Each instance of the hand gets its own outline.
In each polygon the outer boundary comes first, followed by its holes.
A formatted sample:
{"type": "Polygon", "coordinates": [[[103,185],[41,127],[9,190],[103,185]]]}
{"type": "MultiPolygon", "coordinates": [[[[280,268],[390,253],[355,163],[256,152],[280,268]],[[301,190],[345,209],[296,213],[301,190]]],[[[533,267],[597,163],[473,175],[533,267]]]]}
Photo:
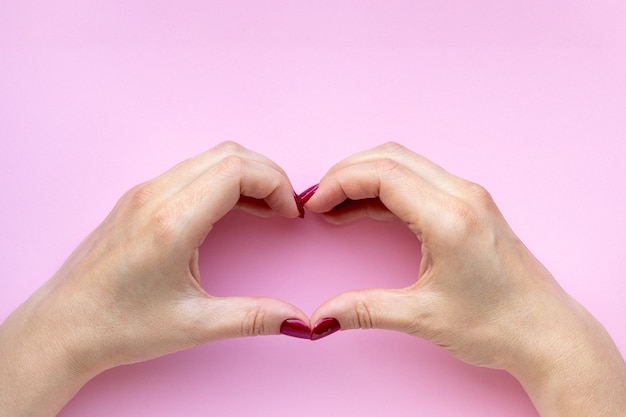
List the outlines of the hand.
{"type": "Polygon", "coordinates": [[[96,374],[111,367],[145,360],[218,339],[242,336],[277,334],[284,319],[298,319],[308,324],[308,317],[296,307],[275,299],[241,297],[213,298],[202,289],[198,263],[198,249],[215,223],[235,206],[261,216],[280,215],[291,218],[299,215],[291,185],[285,173],[270,160],[233,143],[224,143],[201,155],[180,164],[159,177],[134,188],[124,195],[104,222],[80,245],[55,276],[7,319],[0,329],[0,415],[55,415],[80,386],[96,374]]]}
{"type": "Polygon", "coordinates": [[[399,219],[405,222],[420,241],[422,258],[417,281],[407,288],[391,290],[379,289],[352,291],[338,295],[320,306],[311,317],[312,324],[325,317],[336,317],[342,329],[369,328],[393,329],[430,340],[463,360],[476,365],[505,369],[518,378],[543,416],[626,416],[626,368],[619,352],[600,324],[561,289],[549,273],[533,256],[511,230],[490,196],[482,187],[452,175],[426,159],[396,144],[389,144],[349,157],[329,170],[306,205],[310,211],[321,213],[331,222],[342,223],[365,217],[377,219],[399,219]]]}

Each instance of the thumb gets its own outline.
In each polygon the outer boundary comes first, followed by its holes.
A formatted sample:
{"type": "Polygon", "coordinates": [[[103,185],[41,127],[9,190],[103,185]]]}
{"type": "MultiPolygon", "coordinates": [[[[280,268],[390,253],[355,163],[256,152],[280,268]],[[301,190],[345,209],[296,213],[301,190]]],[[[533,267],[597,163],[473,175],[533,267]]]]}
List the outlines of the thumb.
{"type": "Polygon", "coordinates": [[[290,319],[296,319],[308,326],[309,319],[299,308],[278,299],[261,297],[213,297],[205,300],[202,315],[202,326],[203,340],[208,341],[239,337],[265,335],[276,335],[281,333],[281,326],[284,321],[290,319]]]}
{"type": "Polygon", "coordinates": [[[354,290],[342,293],[328,300],[318,307],[311,317],[311,323],[315,325],[328,318],[336,318],[342,330],[355,329],[368,329],[373,328],[394,330],[416,335],[423,335],[431,317],[428,313],[428,307],[431,303],[419,292],[408,288],[406,289],[376,289],[354,290]]]}

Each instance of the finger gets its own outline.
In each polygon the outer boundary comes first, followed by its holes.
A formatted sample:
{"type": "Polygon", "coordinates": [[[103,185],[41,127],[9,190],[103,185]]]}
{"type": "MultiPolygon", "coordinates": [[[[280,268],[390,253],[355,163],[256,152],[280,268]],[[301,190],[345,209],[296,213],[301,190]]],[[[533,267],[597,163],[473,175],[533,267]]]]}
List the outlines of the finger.
{"type": "Polygon", "coordinates": [[[240,196],[239,200],[236,205],[235,208],[256,216],[261,217],[271,217],[276,214],[267,203],[263,200],[258,199],[244,196],[240,196]]]}
{"type": "Polygon", "coordinates": [[[274,298],[238,297],[218,297],[202,299],[201,313],[196,316],[205,342],[215,340],[238,337],[264,335],[275,335],[280,334],[281,324],[288,319],[297,319],[307,324],[309,320],[306,314],[296,307],[288,303],[274,298]]]}
{"type": "Polygon", "coordinates": [[[188,159],[176,165],[153,180],[155,184],[161,191],[161,198],[166,199],[188,186],[211,167],[217,164],[222,160],[230,156],[237,156],[264,164],[287,177],[285,171],[277,164],[265,156],[236,143],[231,141],[227,141],[219,144],[203,153],[188,159]]]}
{"type": "Polygon", "coordinates": [[[179,232],[179,236],[185,241],[190,241],[194,244],[199,245],[215,223],[235,206],[242,196],[263,201],[273,213],[291,218],[296,218],[299,214],[291,184],[282,173],[263,163],[235,156],[228,156],[213,166],[173,197],[166,202],[164,213],[172,216],[166,221],[177,223],[171,226],[179,232]]]}
{"type": "Polygon", "coordinates": [[[416,335],[424,335],[423,329],[427,327],[429,318],[428,312],[432,302],[420,292],[403,289],[368,289],[364,290],[354,290],[342,293],[328,300],[316,309],[311,318],[311,323],[314,324],[325,318],[336,318],[342,330],[355,329],[368,329],[373,328],[394,330],[416,335]]]}
{"type": "Polygon", "coordinates": [[[365,218],[369,218],[381,221],[389,221],[398,219],[394,214],[389,211],[385,205],[381,202],[379,198],[371,198],[373,199],[355,200],[346,200],[333,208],[331,211],[324,213],[324,217],[329,223],[336,224],[344,224],[353,222],[365,218]]]}
{"type": "Polygon", "coordinates": [[[313,212],[324,213],[328,212],[347,199],[356,200],[369,199],[378,197],[383,204],[396,216],[406,223],[419,237],[424,230],[435,230],[439,226],[446,226],[446,215],[454,197],[437,188],[403,165],[386,159],[347,166],[328,175],[323,178],[316,192],[307,203],[307,208],[313,212]]]}
{"type": "Polygon", "coordinates": [[[329,170],[328,174],[352,165],[356,165],[386,159],[403,165],[433,185],[449,192],[454,192],[461,181],[460,178],[450,173],[437,164],[401,145],[393,142],[389,142],[369,150],[357,153],[345,159],[334,166],[329,170]]]}

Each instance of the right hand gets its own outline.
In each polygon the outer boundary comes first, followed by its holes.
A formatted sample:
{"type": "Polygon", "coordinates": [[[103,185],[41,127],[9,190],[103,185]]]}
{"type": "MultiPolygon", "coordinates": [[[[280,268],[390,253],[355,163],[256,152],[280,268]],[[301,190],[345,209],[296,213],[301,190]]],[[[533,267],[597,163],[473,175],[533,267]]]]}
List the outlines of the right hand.
{"type": "Polygon", "coordinates": [[[406,223],[421,243],[422,258],[417,281],[411,286],[401,289],[374,289],[351,291],[339,295],[322,304],[311,317],[311,324],[325,317],[336,317],[342,329],[369,328],[393,329],[430,340],[464,361],[477,365],[507,370],[520,380],[540,410],[549,415],[626,415],[626,368],[619,352],[600,324],[585,310],[562,290],[549,273],[514,234],[488,193],[480,186],[455,176],[422,157],[397,144],[388,144],[352,156],[332,167],[322,179],[316,192],[306,205],[309,210],[323,214],[330,222],[341,223],[364,217],[379,219],[397,218],[406,223]],[[557,393],[566,394],[568,403],[563,405],[557,393]],[[596,377],[601,377],[610,383],[597,385],[596,377]],[[602,402],[607,392],[611,394],[608,404],[602,402]],[[607,414],[608,409],[623,414],[607,414]],[[591,404],[589,408],[582,407],[580,403],[591,404]]]}

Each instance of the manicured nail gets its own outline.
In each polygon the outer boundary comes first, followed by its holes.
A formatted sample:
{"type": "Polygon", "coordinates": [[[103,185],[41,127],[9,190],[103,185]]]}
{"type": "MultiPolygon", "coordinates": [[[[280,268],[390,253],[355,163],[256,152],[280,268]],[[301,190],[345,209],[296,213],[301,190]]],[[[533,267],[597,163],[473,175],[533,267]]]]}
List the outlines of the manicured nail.
{"type": "Polygon", "coordinates": [[[311,330],[309,326],[301,320],[297,319],[286,319],[281,325],[280,329],[280,333],[289,336],[306,339],[311,339],[311,330]]]}
{"type": "Polygon", "coordinates": [[[311,332],[311,336],[310,338],[312,341],[320,339],[340,330],[340,325],[338,321],[334,318],[325,318],[318,321],[311,332]]]}
{"type": "Polygon", "coordinates": [[[319,186],[319,184],[317,184],[310,187],[306,190],[303,192],[299,194],[300,204],[303,205],[307,203],[317,190],[319,186]]]}
{"type": "Polygon", "coordinates": [[[299,195],[294,193],[294,196],[295,202],[299,212],[299,218],[304,218],[304,213],[305,215],[304,208],[304,207],[301,199],[299,195]]]}

